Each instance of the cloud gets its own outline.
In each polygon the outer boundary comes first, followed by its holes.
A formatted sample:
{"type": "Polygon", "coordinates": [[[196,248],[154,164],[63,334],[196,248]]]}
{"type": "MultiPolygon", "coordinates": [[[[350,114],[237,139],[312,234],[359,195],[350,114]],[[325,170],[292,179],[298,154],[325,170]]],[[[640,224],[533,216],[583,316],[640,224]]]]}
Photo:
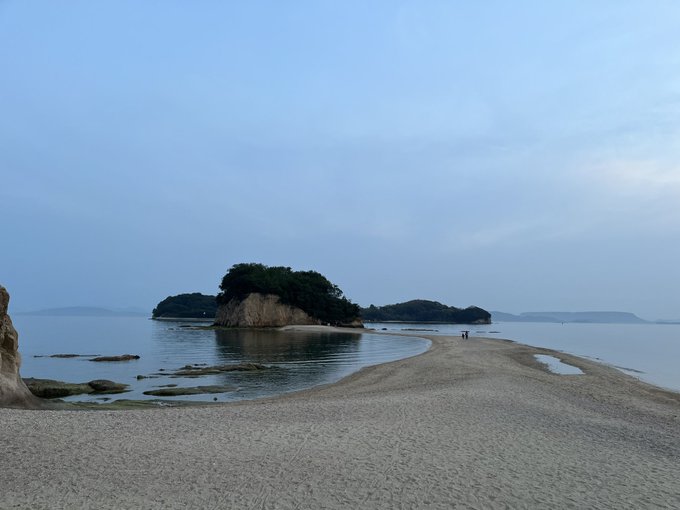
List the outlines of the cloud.
{"type": "Polygon", "coordinates": [[[611,189],[634,196],[643,197],[652,197],[660,195],[680,193],[680,166],[676,163],[668,163],[652,160],[630,161],[623,160],[621,161],[613,161],[600,165],[599,172],[601,178],[611,189]]]}
{"type": "Polygon", "coordinates": [[[581,180],[579,201],[581,211],[580,220],[590,231],[613,232],[626,232],[629,236],[659,233],[667,234],[680,228],[680,166],[672,160],[657,159],[613,158],[584,166],[573,175],[581,180]]]}
{"type": "Polygon", "coordinates": [[[456,240],[461,246],[469,248],[479,248],[490,247],[505,243],[514,242],[529,237],[535,237],[536,233],[548,227],[546,220],[529,220],[521,221],[517,221],[507,221],[494,225],[486,226],[476,231],[466,234],[462,240],[460,235],[456,240]]]}

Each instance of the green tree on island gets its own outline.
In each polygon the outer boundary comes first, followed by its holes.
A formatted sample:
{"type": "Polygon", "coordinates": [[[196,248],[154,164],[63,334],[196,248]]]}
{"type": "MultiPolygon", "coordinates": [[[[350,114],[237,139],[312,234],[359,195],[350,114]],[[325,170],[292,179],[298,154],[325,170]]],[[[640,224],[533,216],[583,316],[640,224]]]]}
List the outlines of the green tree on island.
{"type": "Polygon", "coordinates": [[[277,295],[281,302],[301,309],[311,316],[324,322],[333,323],[349,322],[360,316],[360,307],[344,297],[341,290],[317,271],[293,271],[290,267],[276,266],[269,267],[259,263],[242,263],[232,266],[223,278],[220,287],[222,291],[217,297],[217,303],[221,305],[229,302],[233,299],[242,300],[252,293],[277,295]]]}
{"type": "Polygon", "coordinates": [[[152,312],[152,318],[214,318],[216,313],[217,307],[216,296],[210,295],[204,295],[200,293],[186,293],[168,297],[160,302],[152,312]]]}
{"type": "Polygon", "coordinates": [[[371,305],[367,308],[362,309],[362,316],[364,320],[378,322],[386,321],[407,322],[430,322],[472,324],[487,324],[491,322],[491,314],[485,310],[474,306],[462,309],[445,305],[436,301],[422,300],[413,300],[406,302],[378,307],[371,305]]]}

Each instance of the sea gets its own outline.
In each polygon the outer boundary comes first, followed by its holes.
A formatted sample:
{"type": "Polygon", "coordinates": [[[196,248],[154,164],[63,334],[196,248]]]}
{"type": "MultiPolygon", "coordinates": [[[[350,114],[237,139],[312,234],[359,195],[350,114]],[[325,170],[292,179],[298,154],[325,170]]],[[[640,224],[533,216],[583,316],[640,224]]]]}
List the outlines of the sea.
{"type": "Polygon", "coordinates": [[[85,382],[95,379],[107,379],[130,385],[130,392],[116,395],[81,395],[69,397],[63,400],[103,402],[119,399],[158,399],[143,392],[169,385],[184,387],[215,385],[225,385],[233,389],[222,393],[173,397],[169,400],[214,401],[224,402],[268,397],[335,382],[365,367],[418,355],[429,348],[431,342],[418,335],[460,335],[462,330],[470,330],[470,342],[476,337],[500,338],[569,353],[602,362],[649,383],[680,392],[680,324],[498,323],[483,325],[380,323],[366,324],[377,331],[353,330],[347,333],[283,332],[264,330],[224,330],[206,329],[205,324],[189,321],[170,322],[150,320],[144,317],[88,317],[15,315],[12,320],[19,333],[19,346],[22,357],[21,376],[54,379],[70,382],[85,382]],[[187,365],[210,366],[246,362],[259,363],[268,366],[268,370],[252,372],[229,372],[197,378],[175,377],[172,372],[187,365]],[[141,359],[125,362],[91,362],[93,356],[136,354],[141,359]],[[52,358],[53,354],[79,354],[74,358],[52,358]]]}
{"type": "Polygon", "coordinates": [[[223,402],[262,398],[300,390],[335,382],[365,367],[414,356],[427,350],[432,342],[422,338],[382,335],[362,330],[350,330],[346,333],[308,332],[284,332],[268,330],[208,329],[205,322],[180,321],[176,322],[150,320],[144,317],[96,317],[15,315],[12,320],[19,334],[19,349],[22,356],[21,376],[77,383],[98,379],[106,379],[129,385],[130,392],[113,395],[79,395],[63,398],[67,401],[107,402],[122,399],[144,400],[160,398],[143,393],[170,385],[181,387],[210,386],[226,386],[231,390],[220,393],[167,397],[161,399],[176,401],[214,401],[223,402]],[[199,366],[229,365],[240,363],[257,363],[267,366],[265,371],[228,372],[191,378],[174,376],[173,372],[188,365],[199,366]],[[114,356],[124,354],[139,355],[140,359],[124,362],[92,362],[94,356],[114,356]],[[50,357],[56,354],[76,354],[80,356],[67,358],[50,357]]]}
{"type": "Polygon", "coordinates": [[[417,329],[421,334],[434,335],[461,335],[461,330],[469,330],[470,341],[474,341],[474,336],[506,339],[529,345],[565,352],[601,362],[656,386],[680,392],[680,324],[657,324],[651,323],[629,324],[557,323],[500,322],[489,325],[416,324],[374,323],[369,326],[387,332],[408,332],[417,329]]]}

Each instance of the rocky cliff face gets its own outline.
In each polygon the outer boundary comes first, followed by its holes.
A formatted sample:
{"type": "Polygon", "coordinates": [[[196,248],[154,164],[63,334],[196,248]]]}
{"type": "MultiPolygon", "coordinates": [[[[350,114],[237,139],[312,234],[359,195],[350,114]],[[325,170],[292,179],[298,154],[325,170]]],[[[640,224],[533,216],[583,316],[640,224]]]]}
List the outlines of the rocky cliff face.
{"type": "Polygon", "coordinates": [[[280,327],[288,325],[316,325],[321,323],[313,318],[299,308],[281,303],[277,295],[264,295],[256,293],[251,293],[242,301],[234,299],[218,308],[215,320],[216,325],[231,327],[280,327]]]}
{"type": "Polygon", "coordinates": [[[9,301],[9,295],[5,288],[0,285],[0,406],[23,407],[35,407],[36,400],[30,392],[19,375],[20,357],[18,350],[18,335],[7,312],[9,301]]]}

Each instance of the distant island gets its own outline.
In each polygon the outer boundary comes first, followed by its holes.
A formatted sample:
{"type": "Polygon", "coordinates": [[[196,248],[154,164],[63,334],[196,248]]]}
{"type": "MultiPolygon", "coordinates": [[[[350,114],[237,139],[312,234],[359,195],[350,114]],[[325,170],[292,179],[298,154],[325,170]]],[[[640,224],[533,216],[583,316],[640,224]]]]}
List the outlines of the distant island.
{"type": "Polygon", "coordinates": [[[319,324],[328,324],[340,326],[363,327],[360,317],[360,307],[348,300],[338,286],[316,271],[294,271],[289,267],[277,266],[271,267],[256,263],[241,263],[232,266],[222,280],[220,286],[221,292],[217,297],[218,308],[215,320],[216,325],[231,327],[276,327],[288,325],[319,324]]]}
{"type": "Polygon", "coordinates": [[[168,297],[163,300],[153,309],[152,318],[189,318],[214,319],[217,311],[216,295],[206,295],[199,293],[186,293],[168,297]]]}
{"type": "Polygon", "coordinates": [[[445,305],[436,301],[422,300],[410,300],[412,301],[377,307],[373,305],[361,310],[362,317],[365,321],[376,322],[386,322],[390,321],[401,322],[421,322],[467,324],[491,324],[491,314],[482,308],[471,306],[463,309],[445,305]]]}
{"type": "Polygon", "coordinates": [[[633,324],[643,324],[649,322],[631,313],[626,312],[606,311],[580,312],[525,312],[517,315],[496,311],[492,311],[491,313],[493,322],[535,322],[558,323],[610,323],[633,324]]]}
{"type": "Polygon", "coordinates": [[[76,306],[70,307],[63,307],[24,312],[17,312],[13,315],[20,316],[60,316],[83,317],[118,317],[141,316],[148,316],[148,312],[136,309],[113,310],[99,307],[76,306]]]}

